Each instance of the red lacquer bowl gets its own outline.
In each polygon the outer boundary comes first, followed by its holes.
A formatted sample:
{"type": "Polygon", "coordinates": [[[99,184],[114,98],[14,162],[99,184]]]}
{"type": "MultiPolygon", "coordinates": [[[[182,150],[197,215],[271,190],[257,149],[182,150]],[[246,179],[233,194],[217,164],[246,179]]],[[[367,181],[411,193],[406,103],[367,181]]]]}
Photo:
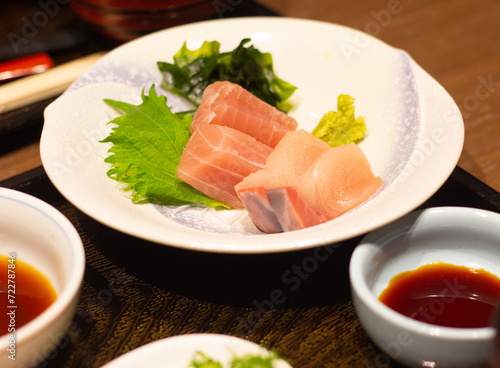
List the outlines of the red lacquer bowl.
{"type": "Polygon", "coordinates": [[[112,39],[122,42],[128,41],[148,33],[178,25],[213,18],[216,14],[216,8],[212,0],[90,0],[71,0],[71,8],[76,14],[89,24],[98,32],[112,39]]]}

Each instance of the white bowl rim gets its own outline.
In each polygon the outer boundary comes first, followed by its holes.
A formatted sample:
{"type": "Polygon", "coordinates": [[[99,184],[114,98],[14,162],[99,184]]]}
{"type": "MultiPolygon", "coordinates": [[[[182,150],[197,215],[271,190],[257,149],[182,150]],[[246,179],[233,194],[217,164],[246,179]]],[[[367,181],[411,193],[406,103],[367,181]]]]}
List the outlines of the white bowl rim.
{"type": "MultiPolygon", "coordinates": [[[[154,363],[148,361],[151,367],[158,367],[166,362],[168,365],[170,357],[176,358],[175,354],[185,355],[186,351],[182,348],[187,348],[189,355],[194,354],[197,350],[203,352],[213,359],[219,359],[219,355],[220,349],[227,351],[238,356],[245,354],[267,355],[271,350],[259,343],[236,336],[218,333],[200,332],[194,332],[178,335],[168,336],[142,345],[123,354],[106,363],[102,368],[118,368],[133,367],[138,360],[143,361],[145,356],[149,359],[155,359],[154,363]],[[175,353],[168,355],[173,349],[175,353]]],[[[283,357],[279,357],[276,365],[284,368],[292,366],[283,357]]]]}
{"type": "MultiPolygon", "coordinates": [[[[457,328],[440,326],[418,321],[400,314],[384,304],[373,294],[363,276],[363,270],[364,262],[370,257],[377,246],[383,244],[383,237],[397,228],[397,225],[404,221],[408,217],[405,216],[391,224],[370,233],[364,237],[354,251],[351,258],[349,268],[349,272],[351,283],[351,287],[357,295],[378,317],[403,330],[409,331],[422,336],[426,335],[438,338],[452,341],[479,340],[489,340],[494,338],[496,334],[496,330],[493,326],[478,328],[457,328]]],[[[433,207],[422,210],[413,211],[409,214],[417,214],[425,216],[447,216],[449,221],[453,221],[453,216],[472,216],[479,215],[484,216],[500,225],[500,214],[490,211],[476,208],[462,207],[443,206],[441,207],[433,207]]]]}
{"type": "MultiPolygon", "coordinates": [[[[45,310],[39,315],[24,325],[15,330],[17,344],[24,343],[34,338],[37,333],[46,329],[49,325],[54,323],[69,305],[70,305],[80,292],[81,284],[82,283],[85,269],[85,253],[82,241],[76,229],[70,221],[58,210],[46,202],[32,195],[19,191],[13,189],[0,187],[0,200],[8,200],[17,202],[22,205],[29,207],[41,213],[55,224],[65,235],[67,239],[73,255],[74,262],[69,276],[66,280],[66,285],[57,296],[56,300],[45,310]]],[[[1,336],[8,336],[8,333],[1,336]]]]}

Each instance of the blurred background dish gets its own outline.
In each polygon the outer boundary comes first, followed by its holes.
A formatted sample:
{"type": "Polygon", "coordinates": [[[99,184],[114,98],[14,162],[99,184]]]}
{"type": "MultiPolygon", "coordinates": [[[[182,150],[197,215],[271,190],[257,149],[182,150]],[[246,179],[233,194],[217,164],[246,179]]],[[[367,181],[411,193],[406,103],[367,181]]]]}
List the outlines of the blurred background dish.
{"type": "MultiPolygon", "coordinates": [[[[142,1],[130,0],[72,0],[70,4],[73,11],[86,22],[90,24],[97,32],[119,42],[128,41],[151,32],[178,25],[213,18],[216,14],[216,4],[211,0],[146,0],[142,1]]],[[[224,4],[220,0],[216,3],[224,4]]]]}
{"type": "MultiPolygon", "coordinates": [[[[194,333],[192,334],[178,335],[159,340],[146,344],[123,355],[105,365],[103,368],[133,368],[142,365],[152,368],[175,367],[191,367],[191,363],[198,352],[201,352],[209,358],[214,360],[226,367],[230,367],[230,361],[236,357],[241,358],[248,355],[262,357],[268,357],[270,353],[267,349],[251,341],[241,338],[229,335],[206,333],[194,333]]],[[[274,362],[273,367],[278,368],[292,368],[284,359],[278,359],[274,362]]]]}

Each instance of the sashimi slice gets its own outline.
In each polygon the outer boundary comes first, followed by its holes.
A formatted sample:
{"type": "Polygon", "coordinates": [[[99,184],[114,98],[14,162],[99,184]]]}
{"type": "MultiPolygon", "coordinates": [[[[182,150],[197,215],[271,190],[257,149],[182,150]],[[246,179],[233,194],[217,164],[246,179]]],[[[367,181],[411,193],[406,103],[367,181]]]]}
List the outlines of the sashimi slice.
{"type": "Polygon", "coordinates": [[[189,152],[182,155],[182,161],[183,167],[177,169],[177,177],[194,188],[214,199],[232,208],[237,209],[243,208],[242,203],[232,189],[232,185],[242,180],[244,176],[220,168],[211,164],[211,162],[204,161],[198,157],[191,155],[189,152]]]}
{"type": "Polygon", "coordinates": [[[269,147],[259,142],[253,138],[232,128],[215,125],[207,125],[197,130],[190,139],[184,149],[177,170],[177,177],[206,195],[223,203],[233,208],[244,208],[234,189],[235,185],[242,181],[249,174],[265,167],[265,163],[267,158],[273,150],[269,147]]]}
{"type": "Polygon", "coordinates": [[[271,189],[264,189],[264,187],[258,187],[256,188],[246,188],[238,193],[250,217],[256,226],[266,233],[276,233],[303,229],[312,226],[320,224],[326,220],[314,211],[301,197],[293,187],[286,187],[271,189]]]}
{"type": "MultiPolygon", "coordinates": [[[[297,192],[293,187],[284,187],[273,189],[265,190],[265,193],[283,231],[290,231],[303,229],[323,223],[326,219],[314,211],[311,207],[297,192]]],[[[254,215],[253,217],[258,217],[258,215],[254,215]]]]}
{"type": "Polygon", "coordinates": [[[275,171],[293,178],[304,173],[319,156],[332,148],[326,142],[316,137],[306,130],[300,129],[299,130],[288,132],[278,144],[276,148],[266,161],[266,169],[275,171]]]}
{"type": "Polygon", "coordinates": [[[375,193],[383,183],[381,178],[373,174],[370,163],[358,145],[351,144],[336,147],[322,154],[306,172],[298,178],[294,186],[306,202],[317,212],[329,219],[335,218],[364,202],[375,193]]]}
{"type": "Polygon", "coordinates": [[[321,154],[331,149],[328,144],[305,130],[300,129],[286,134],[266,160],[266,168],[249,175],[240,183],[235,188],[238,193],[245,188],[252,188],[262,186],[264,182],[267,189],[291,186],[298,176],[302,175],[313,163],[321,154]]]}
{"type": "Polygon", "coordinates": [[[247,210],[249,215],[256,227],[266,233],[278,233],[283,232],[283,229],[279,222],[275,212],[271,206],[271,205],[263,187],[257,188],[248,188],[240,192],[239,196],[244,205],[247,210]]]}
{"type": "Polygon", "coordinates": [[[253,137],[259,141],[273,148],[274,148],[287,132],[296,130],[298,125],[294,118],[261,100],[240,86],[236,84],[226,81],[220,81],[209,85],[204,91],[201,103],[196,112],[191,125],[191,132],[194,132],[202,126],[210,124],[214,124],[231,127],[253,137]]]}
{"type": "MultiPolygon", "coordinates": [[[[274,202],[267,196],[275,215],[284,231],[301,228],[307,224],[308,212],[310,210],[319,216],[319,220],[313,218],[310,223],[315,224],[334,219],[364,202],[374,194],[383,183],[382,179],[373,173],[369,162],[359,146],[352,144],[332,148],[320,139],[305,131],[297,130],[286,135],[266,160],[266,168],[252,173],[235,187],[238,194],[242,192],[261,187],[265,189],[265,193],[270,193],[275,196],[274,202]],[[298,209],[303,205],[304,209],[298,209]]],[[[248,211],[253,221],[262,221],[263,213],[248,211]]]]}

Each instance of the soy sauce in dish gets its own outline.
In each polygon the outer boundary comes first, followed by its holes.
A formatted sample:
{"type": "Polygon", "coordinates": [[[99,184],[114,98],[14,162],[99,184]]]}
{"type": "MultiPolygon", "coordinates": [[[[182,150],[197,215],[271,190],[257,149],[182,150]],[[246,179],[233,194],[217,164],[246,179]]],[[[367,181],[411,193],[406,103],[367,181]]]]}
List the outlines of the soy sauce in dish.
{"type": "Polygon", "coordinates": [[[34,267],[18,259],[12,255],[10,256],[0,255],[0,335],[9,334],[13,333],[18,329],[39,315],[55,301],[57,295],[53,287],[47,277],[41,273],[34,267]]]}
{"type": "Polygon", "coordinates": [[[419,321],[441,326],[463,328],[473,328],[486,327],[491,325],[496,303],[500,300],[500,278],[483,269],[476,269],[444,263],[432,263],[420,267],[414,270],[401,273],[391,279],[388,286],[379,296],[379,300],[401,314],[419,321]]]}

